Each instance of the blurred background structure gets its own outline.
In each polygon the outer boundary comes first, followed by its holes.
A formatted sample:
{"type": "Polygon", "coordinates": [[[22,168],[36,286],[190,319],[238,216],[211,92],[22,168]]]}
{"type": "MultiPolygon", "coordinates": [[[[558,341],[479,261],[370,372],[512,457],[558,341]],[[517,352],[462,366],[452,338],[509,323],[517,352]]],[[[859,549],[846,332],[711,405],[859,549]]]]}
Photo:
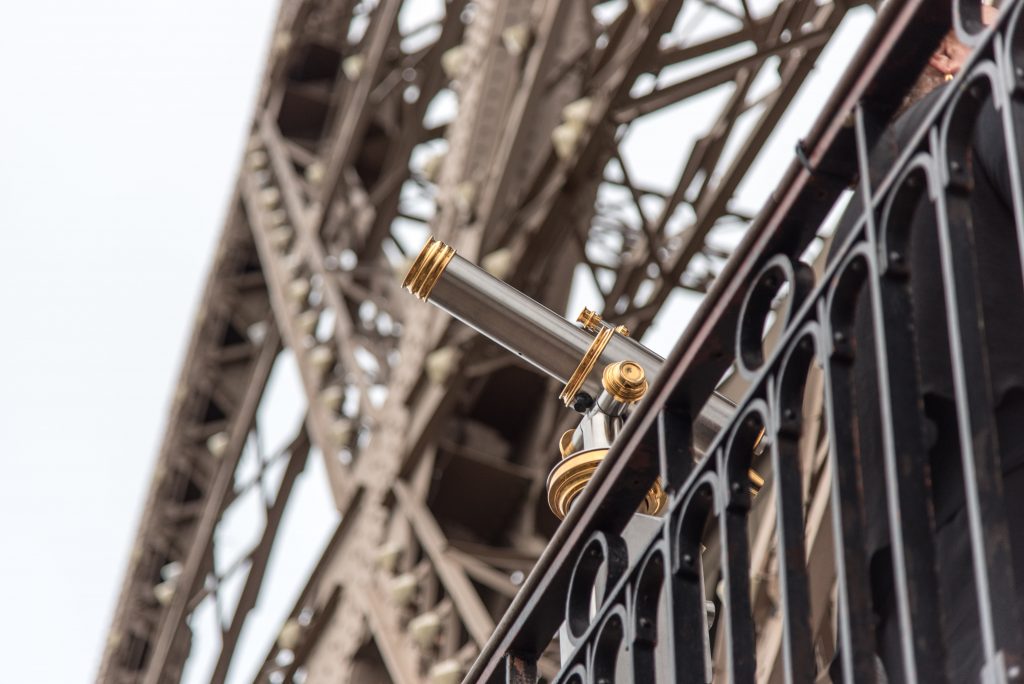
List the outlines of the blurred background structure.
{"type": "MultiPolygon", "coordinates": [[[[134,538],[123,558],[103,558],[106,575],[124,574],[98,669],[103,682],[226,681],[458,681],[473,660],[557,525],[545,501],[544,481],[572,415],[557,401],[558,387],[494,346],[399,291],[401,276],[429,233],[445,240],[492,273],[569,317],[589,305],[665,355],[779,177],[779,159],[788,159],[874,13],[868,6],[818,0],[745,0],[566,2],[535,0],[285,0],[273,24],[238,174],[204,289],[134,538]]],[[[218,119],[220,98],[246,99],[224,77],[179,104],[196,128],[218,119]]],[[[151,111],[102,112],[104,117],[124,116],[123,138],[155,147],[154,164],[177,155],[146,122],[151,111]]],[[[179,202],[194,189],[192,168],[207,164],[203,149],[194,149],[178,178],[160,178],[160,201],[179,202]]],[[[154,264],[173,256],[183,233],[171,224],[140,246],[154,264]]],[[[182,31],[211,39],[235,32],[226,10],[219,26],[188,25],[182,31]]],[[[100,159],[113,142],[80,131],[62,147],[93,143],[100,159]]],[[[159,201],[138,209],[141,236],[160,216],[159,201]]],[[[120,167],[109,185],[131,187],[141,170],[120,167]]],[[[148,45],[139,42],[109,56],[118,65],[148,45]]],[[[88,91],[79,101],[102,108],[102,97],[88,91]]],[[[85,181],[94,171],[85,163],[71,172],[85,181]]],[[[97,321],[73,319],[72,328],[88,331],[97,321]]],[[[131,440],[136,470],[148,461],[131,440]]],[[[256,55],[256,36],[236,50],[256,55]]],[[[74,261],[75,253],[58,249],[53,258],[74,261]]],[[[558,656],[540,663],[550,676],[558,656]]],[[[174,56],[189,45],[164,45],[174,56]]],[[[115,315],[132,317],[133,301],[115,315]]],[[[229,11],[250,15],[248,2],[229,11]]],[[[125,248],[111,238],[108,252],[125,248]]]]}
{"type": "Polygon", "coordinates": [[[588,305],[642,337],[671,302],[670,314],[657,321],[669,345],[771,187],[772,169],[750,174],[851,6],[828,2],[537,2],[506,0],[464,2],[312,0],[281,5],[244,157],[196,322],[100,668],[100,680],[113,682],[214,681],[352,681],[455,681],[466,670],[557,524],[545,501],[544,481],[571,416],[557,400],[558,388],[504,352],[399,292],[400,277],[429,232],[454,244],[463,255],[560,312],[588,305]],[[283,582],[267,573],[299,476],[316,464],[338,512],[321,558],[300,581],[283,582]],[[275,376],[286,373],[301,381],[301,406],[289,436],[268,437],[263,426],[275,376]],[[246,621],[262,596],[272,593],[295,600],[258,658],[237,656],[242,640],[256,638],[246,621]],[[231,525],[249,528],[247,544],[225,538],[231,525]]]}

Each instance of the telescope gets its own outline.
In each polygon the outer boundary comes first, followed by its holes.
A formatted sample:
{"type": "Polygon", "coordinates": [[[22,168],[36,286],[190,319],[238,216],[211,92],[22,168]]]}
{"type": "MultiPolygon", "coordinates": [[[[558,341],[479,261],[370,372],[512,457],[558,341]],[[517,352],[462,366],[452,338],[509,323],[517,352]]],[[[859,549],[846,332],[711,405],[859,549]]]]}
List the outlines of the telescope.
{"type": "MultiPolygon", "coordinates": [[[[664,359],[634,339],[625,327],[608,324],[597,313],[585,308],[578,317],[576,325],[458,255],[452,247],[430,237],[403,281],[403,286],[419,299],[430,302],[564,385],[559,399],[584,416],[578,427],[563,434],[558,445],[562,456],[547,478],[548,504],[557,517],[563,518],[608,451],[633,406],[644,396],[651,381],[662,371],[664,359]]],[[[693,428],[693,446],[696,459],[702,455],[733,412],[735,405],[716,391],[698,415],[693,428]]],[[[655,516],[666,504],[666,495],[657,481],[642,503],[640,512],[655,516]]]]}

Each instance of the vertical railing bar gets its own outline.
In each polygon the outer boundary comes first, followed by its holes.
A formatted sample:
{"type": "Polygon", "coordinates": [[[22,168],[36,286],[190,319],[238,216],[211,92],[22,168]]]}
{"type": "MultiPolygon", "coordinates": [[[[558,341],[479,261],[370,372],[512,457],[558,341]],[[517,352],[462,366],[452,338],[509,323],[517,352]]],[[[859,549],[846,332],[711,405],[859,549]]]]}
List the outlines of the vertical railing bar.
{"type": "Polygon", "coordinates": [[[723,460],[720,468],[726,481],[730,501],[719,514],[720,533],[722,537],[721,550],[721,570],[727,598],[724,608],[725,630],[718,638],[725,638],[729,667],[728,679],[735,684],[754,683],[756,671],[756,644],[754,635],[750,594],[750,567],[748,534],[747,527],[749,504],[748,484],[745,480],[749,462],[730,467],[723,460]]]}
{"type": "MultiPolygon", "coordinates": [[[[944,661],[934,543],[934,518],[926,469],[927,455],[920,414],[918,381],[914,363],[906,363],[917,355],[912,329],[907,323],[913,320],[909,281],[903,276],[882,276],[889,258],[900,259],[902,255],[889,255],[879,233],[870,185],[862,174],[860,191],[864,194],[864,216],[866,236],[877,264],[870,271],[869,283],[882,432],[891,546],[904,674],[908,681],[944,681],[944,661]]],[[[863,169],[867,163],[867,124],[863,107],[859,105],[854,109],[859,163],[863,169]]],[[[888,192],[891,197],[901,190],[895,184],[888,192]]]]}
{"type": "MultiPolygon", "coordinates": [[[[771,437],[769,445],[775,479],[776,497],[775,495],[778,548],[777,554],[780,578],[780,602],[783,607],[783,661],[786,682],[813,682],[816,676],[811,646],[811,636],[807,590],[802,487],[798,455],[792,446],[793,438],[787,435],[785,442],[789,447],[782,453],[783,432],[780,428],[777,399],[772,399],[767,429],[771,437]]],[[[769,377],[769,395],[776,398],[777,386],[775,378],[769,377]]]]}
{"type": "Polygon", "coordinates": [[[855,443],[853,418],[855,414],[849,391],[852,385],[848,363],[840,368],[841,361],[832,352],[832,328],[826,303],[822,302],[819,310],[824,332],[821,342],[825,382],[830,458],[832,462],[832,519],[835,538],[843,542],[835,546],[837,578],[837,594],[840,643],[839,650],[844,682],[875,682],[874,639],[871,616],[871,604],[865,548],[862,487],[859,481],[860,455],[852,448],[855,443]],[[847,391],[838,391],[841,386],[847,391]]]}
{"type": "MultiPolygon", "coordinates": [[[[954,189],[936,188],[936,215],[953,384],[957,415],[969,531],[985,663],[996,663],[1000,647],[1019,653],[1021,638],[1016,602],[1008,599],[1014,596],[1008,533],[1003,506],[998,440],[983,330],[983,315],[977,297],[977,273],[974,259],[971,221],[962,216],[955,231],[951,229],[951,208],[960,212],[968,207],[962,199],[948,201],[954,189]],[[1000,612],[993,612],[993,598],[1000,597],[1000,612]]],[[[933,131],[932,148],[939,149],[938,135],[933,131]]]]}
{"type": "MultiPolygon", "coordinates": [[[[1004,130],[1004,147],[1006,151],[1018,248],[1018,254],[1024,275],[1024,177],[1024,171],[1021,165],[1024,160],[1024,137],[1019,130],[1013,116],[1014,110],[1020,110],[1024,108],[1011,93],[1000,90],[996,90],[1001,99],[996,101],[1001,105],[1002,122],[1004,130]]],[[[1024,88],[1024,75],[1020,71],[1020,67],[1014,67],[1012,63],[1012,46],[1004,46],[1003,35],[997,34],[994,39],[995,62],[1000,67],[997,71],[1002,74],[1010,74],[1014,81],[1011,87],[1014,91],[1024,88]],[[1004,58],[1011,63],[1003,64],[1004,58]]],[[[1021,31],[1020,16],[1024,11],[1024,3],[1017,8],[1012,24],[1016,24],[1015,31],[1021,31]]]]}
{"type": "MultiPolygon", "coordinates": [[[[861,481],[862,460],[855,449],[849,448],[856,444],[854,433],[854,403],[851,399],[851,371],[848,361],[840,367],[841,360],[834,350],[831,309],[823,299],[818,306],[818,319],[822,324],[817,351],[824,374],[825,409],[829,440],[833,535],[841,542],[835,545],[837,596],[838,649],[843,682],[874,682],[877,676],[874,664],[870,590],[864,531],[864,506],[861,481]]],[[[863,103],[859,101],[853,111],[855,127],[855,145],[858,169],[859,198],[862,206],[860,224],[853,232],[868,230],[875,234],[874,206],[868,136],[863,103]]],[[[838,271],[834,279],[838,283],[838,271]]]]}
{"type": "Polygon", "coordinates": [[[695,468],[692,456],[692,439],[691,418],[679,408],[667,404],[658,412],[657,421],[659,464],[663,487],[669,495],[676,494],[695,468]]]}
{"type": "Polygon", "coordinates": [[[680,684],[705,684],[710,673],[708,624],[706,620],[705,587],[701,556],[702,548],[701,538],[708,516],[717,514],[716,503],[718,481],[712,469],[705,467],[697,480],[691,482],[687,498],[673,506],[666,534],[668,542],[670,567],[667,588],[672,637],[671,647],[674,681],[680,684]]]}

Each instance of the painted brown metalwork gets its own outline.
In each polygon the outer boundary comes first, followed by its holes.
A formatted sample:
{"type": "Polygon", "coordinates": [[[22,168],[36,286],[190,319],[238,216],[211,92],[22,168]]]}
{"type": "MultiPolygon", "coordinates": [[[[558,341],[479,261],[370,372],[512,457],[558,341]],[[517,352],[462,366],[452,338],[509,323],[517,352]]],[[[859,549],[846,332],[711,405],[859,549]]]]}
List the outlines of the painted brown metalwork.
{"type": "MultiPolygon", "coordinates": [[[[259,681],[367,681],[378,675],[397,681],[443,681],[463,675],[480,652],[477,673],[505,672],[505,652],[530,654],[506,663],[512,678],[553,677],[557,668],[546,621],[538,630],[519,598],[493,638],[493,627],[556,528],[545,504],[544,482],[567,422],[555,386],[467,331],[402,298],[396,277],[430,232],[552,309],[564,311],[574,272],[586,273],[602,300],[591,304],[639,338],[674,290],[705,291],[715,277],[726,283],[704,303],[703,326],[686,334],[686,351],[675,354],[671,376],[654,381],[645,404],[690,415],[721,376],[728,356],[711,330],[730,318],[714,309],[738,297],[738,273],[708,237],[745,217],[729,201],[851,4],[791,0],[733,9],[707,0],[700,11],[727,18],[731,29],[691,40],[683,3],[674,0],[617,4],[515,0],[448,1],[422,26],[408,27],[401,1],[297,0],[283,2],[229,215],[196,323],[99,675],[101,682],[178,681],[194,638],[189,618],[204,601],[220,601],[224,583],[244,572],[244,590],[223,627],[211,681],[224,681],[263,580],[267,562],[295,478],[309,457],[322,459],[341,522],[258,674],[259,681]],[[307,405],[298,437],[278,454],[258,453],[260,477],[283,460],[288,475],[267,500],[259,543],[241,558],[219,567],[216,529],[246,490],[236,479],[238,463],[258,443],[256,413],[281,350],[296,364],[307,405]],[[728,97],[701,122],[686,122],[699,136],[666,189],[640,186],[625,135],[654,113],[724,85],[728,97]],[[682,370],[687,369],[688,400],[665,399],[682,370]],[[709,69],[707,56],[721,52],[732,60],[709,69]],[[769,88],[754,90],[757,75],[768,74],[769,88]],[[687,76],[650,80],[676,68],[687,76]],[[446,100],[455,115],[437,116],[446,100]]],[[[631,505],[592,513],[622,473],[652,475],[659,459],[648,411],[610,454],[633,453],[601,468],[555,535],[562,548],[546,551],[526,584],[528,598],[565,591],[570,560],[593,531],[635,509],[649,486],[626,486],[631,505]]],[[[831,169],[825,143],[843,131],[816,131],[807,138],[811,168],[831,169]]],[[[761,221],[739,249],[748,261],[777,231],[761,221]]],[[[810,182],[792,171],[786,188],[795,193],[810,182]]],[[[790,206],[790,194],[771,205],[790,206]]]]}

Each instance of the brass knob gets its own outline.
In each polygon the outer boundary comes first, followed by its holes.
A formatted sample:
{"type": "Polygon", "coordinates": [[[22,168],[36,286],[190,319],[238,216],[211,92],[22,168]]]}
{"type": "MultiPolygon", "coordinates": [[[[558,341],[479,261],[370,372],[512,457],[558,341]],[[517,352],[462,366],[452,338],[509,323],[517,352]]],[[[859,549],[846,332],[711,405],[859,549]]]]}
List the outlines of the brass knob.
{"type": "Polygon", "coordinates": [[[625,360],[606,366],[602,376],[602,385],[609,394],[618,401],[625,403],[633,403],[639,401],[647,391],[648,383],[644,370],[639,364],[633,361],[625,360]]]}
{"type": "Polygon", "coordinates": [[[578,315],[577,320],[585,329],[592,333],[596,333],[602,325],[603,320],[601,316],[594,311],[584,307],[580,314],[578,315]]]}

